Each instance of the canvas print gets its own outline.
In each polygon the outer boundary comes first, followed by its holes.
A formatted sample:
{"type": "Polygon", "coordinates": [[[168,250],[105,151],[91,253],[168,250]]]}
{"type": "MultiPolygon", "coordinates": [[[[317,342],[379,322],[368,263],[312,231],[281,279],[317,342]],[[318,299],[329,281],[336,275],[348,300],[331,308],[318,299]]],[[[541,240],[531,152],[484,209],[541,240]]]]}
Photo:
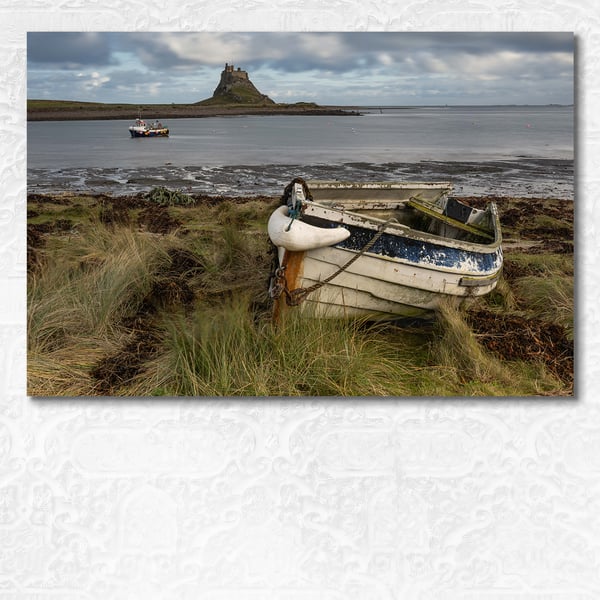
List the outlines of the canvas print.
{"type": "Polygon", "coordinates": [[[574,38],[572,33],[273,32],[267,33],[32,32],[28,34],[28,173],[27,190],[28,332],[28,392],[31,396],[300,397],[501,397],[572,396],[574,392],[574,38]]]}

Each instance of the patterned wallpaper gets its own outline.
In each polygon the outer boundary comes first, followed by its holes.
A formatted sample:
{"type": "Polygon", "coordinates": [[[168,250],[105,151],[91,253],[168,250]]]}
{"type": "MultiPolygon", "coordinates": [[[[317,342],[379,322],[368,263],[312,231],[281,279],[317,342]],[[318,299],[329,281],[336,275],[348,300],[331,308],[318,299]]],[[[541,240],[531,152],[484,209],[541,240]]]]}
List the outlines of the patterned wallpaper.
{"type": "Polygon", "coordinates": [[[330,1],[234,2],[192,2],[48,0],[0,0],[1,29],[0,50],[0,377],[0,599],[197,600],[393,600],[592,600],[600,597],[600,436],[598,312],[594,301],[599,289],[598,201],[600,128],[599,94],[600,10],[595,0],[502,0],[330,1]],[[134,30],[559,30],[577,33],[577,396],[575,400],[245,400],[32,400],[25,393],[26,32],[36,30],[134,30]]]}

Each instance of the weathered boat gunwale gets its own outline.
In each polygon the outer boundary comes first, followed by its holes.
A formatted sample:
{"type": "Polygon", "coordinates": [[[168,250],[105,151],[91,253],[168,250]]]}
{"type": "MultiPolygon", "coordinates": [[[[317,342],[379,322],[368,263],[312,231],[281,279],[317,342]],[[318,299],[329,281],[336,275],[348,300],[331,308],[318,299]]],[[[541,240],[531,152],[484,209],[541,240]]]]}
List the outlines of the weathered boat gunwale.
{"type": "MultiPolygon", "coordinates": [[[[495,252],[502,242],[501,230],[497,210],[493,202],[490,207],[495,224],[493,242],[480,242],[457,240],[443,236],[417,230],[405,224],[398,222],[389,222],[384,219],[373,216],[366,216],[350,210],[333,208],[314,201],[306,201],[303,219],[310,224],[312,218],[322,226],[327,221],[342,225],[359,227],[373,231],[377,231],[386,222],[386,231],[392,234],[409,238],[427,243],[437,243],[441,245],[459,249],[463,249],[487,253],[495,252]]],[[[385,210],[385,207],[378,205],[377,210],[385,210]]],[[[363,210],[369,210],[365,203],[363,210]]]]}
{"type": "MultiPolygon", "coordinates": [[[[442,253],[446,250],[451,251],[462,252],[463,256],[458,256],[452,265],[445,264],[441,261],[426,262],[421,259],[411,259],[406,256],[391,255],[378,251],[387,241],[399,237],[392,234],[383,234],[380,244],[375,245],[371,251],[366,252],[364,256],[371,256],[380,260],[394,263],[417,265],[422,269],[451,274],[460,273],[466,273],[465,264],[466,254],[470,255],[475,263],[481,264],[483,270],[477,271],[473,270],[468,272],[468,276],[479,277],[483,273],[487,274],[485,262],[489,261],[496,262],[501,251],[500,246],[491,251],[478,253],[461,248],[438,244],[430,240],[424,242],[428,247],[423,248],[422,254],[426,255],[432,252],[435,247],[435,253],[442,253]],[[459,263],[463,266],[457,267],[459,263]]],[[[346,252],[356,254],[360,252],[360,244],[355,247],[349,246],[352,239],[352,234],[349,239],[332,246],[346,252]]],[[[491,265],[487,268],[495,269],[491,265]]],[[[412,240],[420,243],[420,240],[412,240]]]]}
{"type": "MultiPolygon", "coordinates": [[[[418,203],[433,208],[435,200],[439,201],[449,195],[453,188],[452,183],[444,181],[432,182],[401,182],[387,181],[365,182],[313,180],[307,182],[312,197],[305,202],[304,216],[313,214],[332,221],[332,215],[341,215],[341,219],[335,216],[336,223],[356,225],[374,230],[379,228],[387,220],[373,215],[364,215],[357,211],[380,211],[417,210],[410,203],[418,203]],[[383,194],[378,199],[377,194],[383,194]]],[[[491,202],[488,208],[493,218],[493,240],[479,243],[474,241],[455,240],[449,237],[420,231],[400,222],[391,222],[385,228],[390,231],[401,232],[413,238],[428,241],[435,237],[443,241],[444,245],[453,245],[456,241],[462,248],[466,243],[480,251],[487,251],[501,245],[502,241],[501,230],[496,204],[491,202]]],[[[470,209],[483,215],[486,210],[470,209]]],[[[473,234],[477,236],[479,227],[474,228],[473,234]]],[[[429,218],[437,218],[437,215],[429,214],[429,218]]],[[[451,222],[447,222],[448,226],[453,226],[451,222]]]]}
{"type": "Polygon", "coordinates": [[[370,192],[381,190],[417,190],[421,191],[431,190],[439,192],[450,192],[453,186],[451,182],[446,181],[428,182],[417,182],[379,181],[370,181],[360,182],[344,180],[308,180],[307,184],[312,194],[318,192],[336,190],[340,190],[346,195],[350,192],[355,191],[367,190],[370,192]]]}

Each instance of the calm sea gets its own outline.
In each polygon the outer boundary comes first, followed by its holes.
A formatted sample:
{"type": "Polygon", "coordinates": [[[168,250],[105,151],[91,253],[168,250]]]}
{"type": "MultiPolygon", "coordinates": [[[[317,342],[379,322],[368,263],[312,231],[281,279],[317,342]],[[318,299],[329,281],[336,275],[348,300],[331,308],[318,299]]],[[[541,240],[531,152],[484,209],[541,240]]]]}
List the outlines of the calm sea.
{"type": "Polygon", "coordinates": [[[81,191],[127,194],[148,190],[157,185],[193,192],[244,195],[261,193],[277,195],[292,178],[367,180],[450,180],[459,194],[503,194],[573,198],[574,176],[574,135],[573,108],[560,106],[532,107],[485,107],[362,108],[362,116],[246,116],[164,120],[171,132],[168,138],[132,139],[127,131],[131,122],[119,120],[105,121],[28,122],[28,192],[81,191]]]}

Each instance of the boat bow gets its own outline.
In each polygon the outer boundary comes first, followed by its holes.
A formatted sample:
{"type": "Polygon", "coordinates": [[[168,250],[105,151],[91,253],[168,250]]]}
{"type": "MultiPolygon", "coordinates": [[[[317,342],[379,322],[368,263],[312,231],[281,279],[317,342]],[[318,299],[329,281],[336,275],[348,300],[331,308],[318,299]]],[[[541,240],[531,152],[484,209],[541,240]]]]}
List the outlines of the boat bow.
{"type": "Polygon", "coordinates": [[[284,248],[289,251],[304,251],[334,245],[343,241],[350,236],[350,231],[343,227],[328,228],[311,225],[293,217],[290,213],[288,207],[284,205],[277,208],[272,214],[268,222],[268,233],[271,240],[277,247],[284,248]]]}

